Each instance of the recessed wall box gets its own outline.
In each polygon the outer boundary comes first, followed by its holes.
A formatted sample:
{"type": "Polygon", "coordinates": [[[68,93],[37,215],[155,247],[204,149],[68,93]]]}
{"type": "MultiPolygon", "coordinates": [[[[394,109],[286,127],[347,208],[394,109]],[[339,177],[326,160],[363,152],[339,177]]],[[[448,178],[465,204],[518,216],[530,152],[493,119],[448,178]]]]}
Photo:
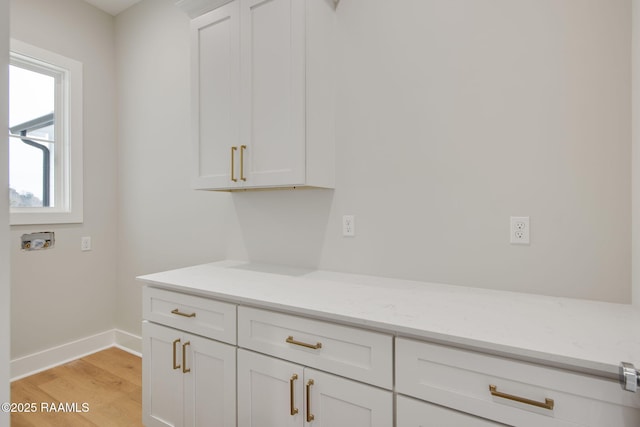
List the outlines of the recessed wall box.
{"type": "Polygon", "coordinates": [[[28,251],[37,250],[48,249],[54,246],[55,242],[55,236],[54,232],[38,232],[34,233],[24,234],[21,237],[21,246],[22,250],[28,251]]]}

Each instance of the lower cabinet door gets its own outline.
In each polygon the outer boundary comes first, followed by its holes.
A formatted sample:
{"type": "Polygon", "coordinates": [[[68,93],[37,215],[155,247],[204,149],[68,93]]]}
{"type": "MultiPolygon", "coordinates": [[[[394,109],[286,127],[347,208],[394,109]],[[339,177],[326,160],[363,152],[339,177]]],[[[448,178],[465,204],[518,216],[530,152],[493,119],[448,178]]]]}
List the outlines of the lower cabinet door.
{"type": "Polygon", "coordinates": [[[304,410],[303,403],[303,368],[295,364],[244,350],[238,349],[238,427],[302,427],[304,410]]]}
{"type": "Polygon", "coordinates": [[[346,379],[271,357],[240,349],[238,353],[238,427],[393,427],[393,400],[392,393],[369,385],[346,379]]]}
{"type": "Polygon", "coordinates": [[[178,352],[182,349],[179,344],[182,333],[173,329],[146,322],[143,323],[142,331],[143,335],[143,357],[142,361],[143,373],[143,424],[147,427],[181,426],[183,418],[183,376],[178,352]]]}
{"type": "Polygon", "coordinates": [[[393,397],[391,392],[326,373],[306,368],[304,378],[306,405],[305,426],[312,427],[385,427],[393,426],[393,397]]]}
{"type": "Polygon", "coordinates": [[[402,396],[397,396],[397,427],[427,427],[431,426],[444,427],[457,427],[461,426],[470,427],[488,427],[505,426],[505,425],[461,412],[426,402],[402,396]]]}
{"type": "Polygon", "coordinates": [[[236,348],[232,346],[208,339],[191,335],[186,335],[182,347],[182,363],[186,365],[184,376],[184,427],[236,427],[236,348]]]}
{"type": "Polygon", "coordinates": [[[147,427],[185,426],[192,427],[236,427],[236,349],[232,346],[208,339],[184,333],[175,329],[143,321],[143,424],[147,427]]]}

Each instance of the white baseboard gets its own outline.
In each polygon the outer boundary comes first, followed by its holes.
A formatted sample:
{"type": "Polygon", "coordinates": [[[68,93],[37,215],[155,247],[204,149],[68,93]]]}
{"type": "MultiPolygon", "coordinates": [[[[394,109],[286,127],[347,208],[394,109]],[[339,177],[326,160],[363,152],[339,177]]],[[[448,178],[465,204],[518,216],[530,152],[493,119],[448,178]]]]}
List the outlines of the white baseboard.
{"type": "Polygon", "coordinates": [[[142,338],[124,331],[113,329],[104,332],[42,351],[18,358],[11,361],[11,382],[88,355],[114,346],[141,357],[142,338]]]}
{"type": "Polygon", "coordinates": [[[121,349],[137,356],[142,357],[142,337],[121,330],[115,329],[115,346],[121,349]]]}

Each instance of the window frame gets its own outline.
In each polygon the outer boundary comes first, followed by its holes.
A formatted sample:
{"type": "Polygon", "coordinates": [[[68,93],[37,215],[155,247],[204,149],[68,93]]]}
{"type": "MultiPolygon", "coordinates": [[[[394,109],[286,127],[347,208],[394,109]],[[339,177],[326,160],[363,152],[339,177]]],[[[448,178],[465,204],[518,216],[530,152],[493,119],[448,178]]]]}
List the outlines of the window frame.
{"type": "Polygon", "coordinates": [[[83,223],[83,77],[82,63],[53,52],[14,39],[10,40],[10,63],[25,68],[20,64],[30,64],[37,69],[52,70],[60,75],[61,88],[56,88],[60,95],[56,100],[56,138],[56,151],[62,150],[61,156],[54,161],[54,169],[56,202],[54,207],[10,208],[10,225],[60,224],[65,223],[83,223]]]}

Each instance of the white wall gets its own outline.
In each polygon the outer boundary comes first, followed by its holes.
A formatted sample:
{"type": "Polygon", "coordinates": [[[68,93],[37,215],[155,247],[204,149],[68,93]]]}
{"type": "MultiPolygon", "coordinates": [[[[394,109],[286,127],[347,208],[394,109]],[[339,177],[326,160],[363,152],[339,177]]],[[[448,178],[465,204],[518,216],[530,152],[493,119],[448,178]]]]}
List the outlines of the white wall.
{"type": "Polygon", "coordinates": [[[116,36],[119,127],[118,173],[119,177],[118,194],[119,201],[118,232],[118,275],[116,324],[118,328],[140,335],[141,325],[141,284],[133,279],[139,275],[224,258],[229,222],[234,223],[229,194],[198,192],[190,189],[191,161],[189,134],[189,19],[174,6],[172,0],[143,1],[116,17],[116,36]]]}
{"type": "MultiPolygon", "coordinates": [[[[0,382],[0,403],[10,401],[10,390],[9,383],[10,373],[9,369],[10,353],[10,273],[9,239],[8,172],[8,144],[3,144],[0,150],[0,201],[0,248],[0,382]]],[[[9,0],[0,0],[0,129],[8,129],[8,91],[9,27],[9,0]]],[[[0,411],[0,426],[9,426],[9,414],[0,411]]]]}
{"type": "Polygon", "coordinates": [[[335,194],[282,192],[233,194],[233,198],[242,231],[235,237],[245,243],[230,249],[230,255],[260,260],[472,286],[621,302],[631,301],[630,98],[631,4],[629,0],[599,1],[545,0],[406,0],[399,2],[376,0],[348,0],[338,6],[340,60],[337,105],[337,176],[335,194]],[[531,216],[531,246],[509,245],[509,216],[531,216]],[[342,238],[340,223],[343,214],[356,215],[356,239],[342,238]]]}
{"type": "Polygon", "coordinates": [[[132,280],[135,275],[228,257],[516,291],[621,302],[631,300],[631,74],[631,0],[594,1],[550,0],[402,0],[343,0],[338,8],[337,180],[335,191],[245,192],[230,195],[189,190],[188,65],[188,19],[168,1],[145,0],[116,18],[119,95],[119,218],[118,327],[138,334],[140,327],[140,285],[132,280]],[[508,227],[511,216],[531,216],[531,246],[509,246],[508,227]],[[357,236],[351,240],[340,235],[342,214],[355,214],[357,236]]]}
{"type": "Polygon", "coordinates": [[[116,274],[116,212],[117,208],[116,187],[117,180],[115,115],[116,99],[114,37],[114,23],[112,17],[80,0],[13,0],[11,4],[11,33],[12,37],[80,61],[84,68],[84,224],[12,227],[11,237],[12,285],[11,305],[12,357],[16,358],[114,328],[116,274]],[[19,247],[20,236],[24,232],[49,230],[56,232],[56,247],[51,250],[36,252],[20,252],[19,247]],[[80,252],[80,236],[92,236],[92,252],[80,252]]]}
{"type": "Polygon", "coordinates": [[[58,242],[54,250],[26,254],[18,251],[18,236],[33,227],[14,227],[11,234],[13,358],[114,327],[140,334],[141,300],[136,275],[230,257],[484,287],[623,302],[631,299],[631,105],[631,1],[509,0],[348,0],[338,7],[339,37],[337,140],[337,190],[262,192],[233,194],[198,192],[189,189],[189,20],[168,0],[144,0],[115,19],[77,0],[13,0],[12,36],[82,61],[85,67],[85,224],[52,227],[58,242]],[[508,245],[508,216],[531,215],[533,243],[528,248],[508,245]],[[341,215],[356,214],[358,236],[352,240],[340,237],[341,215]],[[92,235],[95,250],[86,254],[79,251],[80,236],[92,235]]]}

